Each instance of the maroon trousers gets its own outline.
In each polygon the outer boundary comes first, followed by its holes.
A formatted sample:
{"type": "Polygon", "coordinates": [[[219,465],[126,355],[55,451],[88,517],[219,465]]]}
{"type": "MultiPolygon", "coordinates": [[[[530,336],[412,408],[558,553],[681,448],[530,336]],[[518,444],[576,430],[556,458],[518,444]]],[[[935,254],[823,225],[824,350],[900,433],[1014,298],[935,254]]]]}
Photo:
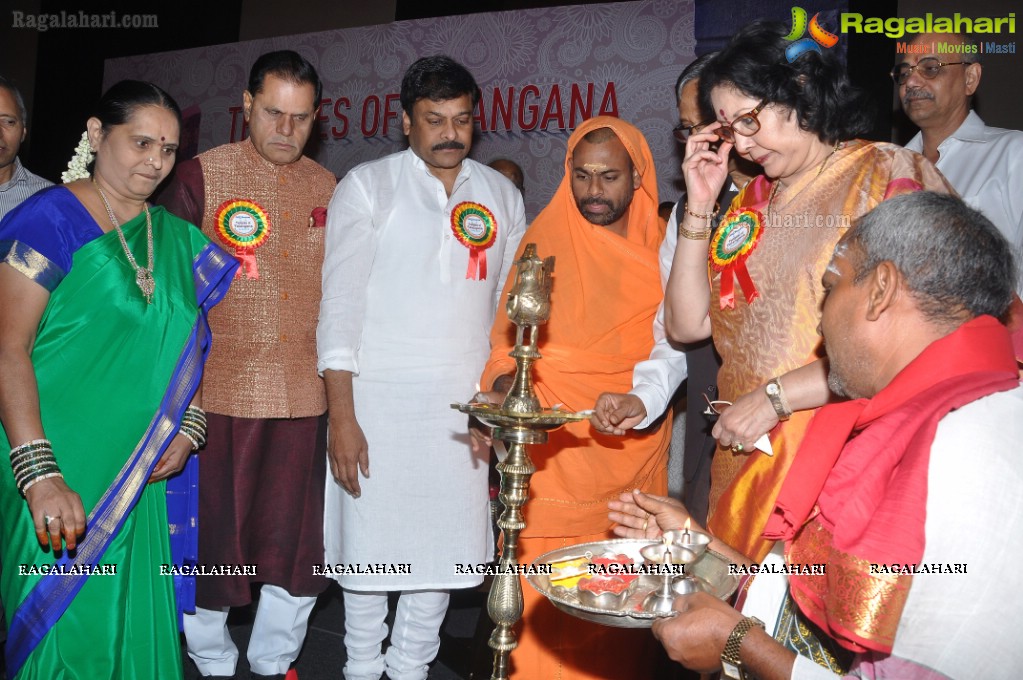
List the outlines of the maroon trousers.
{"type": "Polygon", "coordinates": [[[252,583],[266,583],[279,586],[296,596],[317,596],[332,582],[323,576],[313,576],[313,566],[323,564],[323,504],[326,467],[326,415],[293,419],[252,419],[231,417],[208,413],[208,437],[206,447],[200,454],[199,565],[255,568],[255,575],[218,575],[197,577],[196,605],[207,609],[250,604],[252,583]]]}

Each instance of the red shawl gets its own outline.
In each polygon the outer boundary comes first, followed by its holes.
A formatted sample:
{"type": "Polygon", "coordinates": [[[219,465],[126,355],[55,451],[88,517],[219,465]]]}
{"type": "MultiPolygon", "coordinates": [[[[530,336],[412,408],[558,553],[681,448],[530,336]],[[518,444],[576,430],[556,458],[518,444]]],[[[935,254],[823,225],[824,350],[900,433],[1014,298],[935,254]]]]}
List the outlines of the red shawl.
{"type": "Polygon", "coordinates": [[[872,399],[861,399],[822,407],[812,422],[778,498],[764,535],[769,538],[790,540],[787,558],[791,564],[828,563],[826,576],[790,576],[791,595],[804,614],[846,647],[859,652],[869,649],[889,654],[913,576],[871,573],[870,564],[918,564],[924,552],[929,455],[938,423],[947,413],[984,396],[1016,387],[1020,382],[1008,329],[989,315],[970,320],[946,337],[931,344],[872,399]]]}

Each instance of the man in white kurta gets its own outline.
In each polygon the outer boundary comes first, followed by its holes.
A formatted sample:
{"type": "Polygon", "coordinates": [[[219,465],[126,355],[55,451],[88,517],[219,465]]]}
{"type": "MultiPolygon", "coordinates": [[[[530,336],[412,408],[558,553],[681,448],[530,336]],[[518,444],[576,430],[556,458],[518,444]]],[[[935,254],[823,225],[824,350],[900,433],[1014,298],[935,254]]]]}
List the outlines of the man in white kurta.
{"type": "Polygon", "coordinates": [[[354,168],[340,183],[329,206],[321,310],[317,333],[318,367],[326,379],[330,425],[328,452],[333,477],[327,480],[325,511],[325,564],[344,588],[347,662],[344,671],[346,680],[378,680],[385,670],[390,680],[423,680],[439,648],[439,628],[447,608],[449,589],[478,586],[481,576],[456,572],[456,565],[487,563],[493,545],[489,518],[488,459],[471,454],[465,418],[449,405],[472,393],[490,351],[489,334],[501,290],[526,225],[522,197],[511,182],[496,171],[466,158],[471,142],[478,89],[468,70],[445,57],[428,57],[413,63],[402,82],[403,123],[410,149],[354,168]],[[402,591],[386,657],[380,649],[386,635],[387,591],[402,591]]]}

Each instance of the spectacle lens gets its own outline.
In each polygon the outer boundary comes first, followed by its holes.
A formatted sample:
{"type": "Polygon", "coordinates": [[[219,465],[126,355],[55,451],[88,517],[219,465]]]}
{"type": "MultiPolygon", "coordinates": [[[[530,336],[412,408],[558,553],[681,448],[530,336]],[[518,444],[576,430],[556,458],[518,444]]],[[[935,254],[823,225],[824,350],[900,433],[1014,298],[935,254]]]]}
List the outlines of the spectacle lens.
{"type": "Polygon", "coordinates": [[[946,66],[963,65],[968,65],[973,62],[959,62],[943,63],[939,59],[932,57],[921,58],[916,65],[912,66],[906,63],[901,63],[895,66],[891,72],[891,76],[897,85],[903,85],[914,71],[918,71],[921,76],[927,79],[935,79],[940,73],[942,68],[946,66]]]}
{"type": "Polygon", "coordinates": [[[673,134],[677,141],[684,144],[692,134],[698,133],[702,128],[706,126],[706,123],[700,123],[692,125],[686,125],[682,123],[678,123],[672,130],[673,134]]]}

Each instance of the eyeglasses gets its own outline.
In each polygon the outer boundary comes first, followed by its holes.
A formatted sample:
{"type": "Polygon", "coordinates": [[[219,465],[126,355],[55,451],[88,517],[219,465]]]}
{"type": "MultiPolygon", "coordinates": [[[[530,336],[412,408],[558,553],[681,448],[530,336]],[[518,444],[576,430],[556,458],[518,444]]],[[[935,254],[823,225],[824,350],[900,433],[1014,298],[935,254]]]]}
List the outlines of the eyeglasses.
{"type": "Polygon", "coordinates": [[[893,68],[890,74],[897,85],[903,85],[908,79],[911,73],[918,70],[920,75],[928,79],[935,79],[939,74],[941,69],[946,66],[957,65],[968,65],[975,62],[957,62],[945,63],[936,58],[931,57],[927,57],[919,60],[915,66],[911,66],[906,63],[900,63],[893,68]]]}
{"type": "Polygon", "coordinates": [[[710,417],[716,417],[721,415],[725,408],[732,406],[732,402],[724,400],[711,400],[705,393],[701,393],[701,395],[707,403],[707,408],[703,411],[703,415],[710,417]]]}
{"type": "Polygon", "coordinates": [[[759,131],[761,126],[757,116],[767,104],[766,99],[759,103],[756,107],[747,113],[739,116],[728,124],[723,124],[713,132],[723,140],[730,143],[734,143],[736,134],[748,137],[754,135],[759,131]]]}
{"type": "Polygon", "coordinates": [[[676,140],[682,143],[686,143],[690,135],[697,133],[708,124],[703,122],[692,125],[687,125],[680,123],[673,128],[672,132],[676,140]]]}

